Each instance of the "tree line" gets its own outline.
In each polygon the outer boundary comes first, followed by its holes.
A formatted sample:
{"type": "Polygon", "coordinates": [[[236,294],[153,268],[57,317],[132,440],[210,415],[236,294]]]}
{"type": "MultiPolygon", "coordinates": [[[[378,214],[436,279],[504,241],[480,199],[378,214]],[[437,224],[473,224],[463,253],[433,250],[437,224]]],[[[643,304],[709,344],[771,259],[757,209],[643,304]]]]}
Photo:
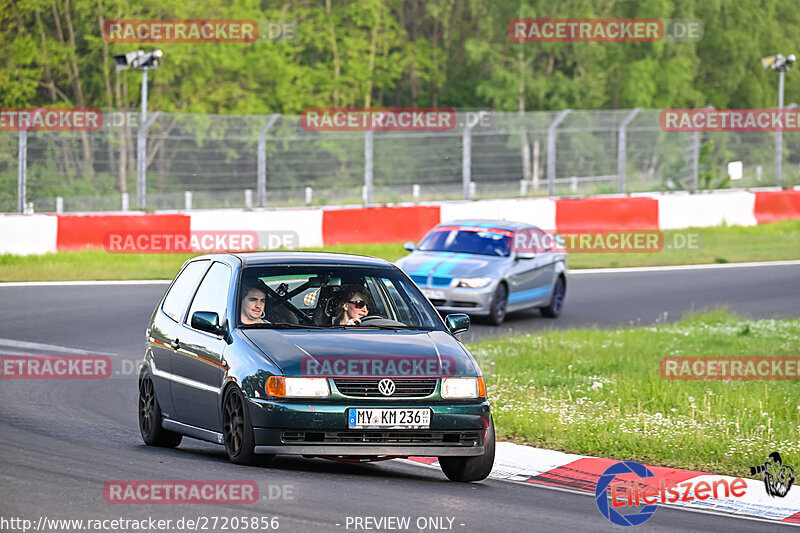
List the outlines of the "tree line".
{"type": "MultiPolygon", "coordinates": [[[[360,107],[393,106],[488,108],[500,111],[586,109],[694,107],[739,108],[776,106],[777,76],[760,65],[763,55],[800,53],[800,11],[793,0],[647,0],[568,0],[564,2],[504,0],[240,0],[232,4],[223,0],[143,0],[0,0],[0,107],[59,105],[124,110],[139,106],[140,73],[115,70],[111,56],[139,49],[165,51],[162,66],[151,74],[150,108],[170,112],[222,114],[298,113],[304,108],[322,106],[360,107]],[[588,42],[518,43],[509,38],[509,22],[516,18],[630,18],[695,19],[703,22],[703,37],[695,42],[588,42]],[[297,35],[248,43],[187,43],[135,44],[109,43],[101,32],[106,21],[121,19],[240,19],[295,22],[297,35]]],[[[799,74],[786,75],[786,102],[800,101],[799,74]]]]}

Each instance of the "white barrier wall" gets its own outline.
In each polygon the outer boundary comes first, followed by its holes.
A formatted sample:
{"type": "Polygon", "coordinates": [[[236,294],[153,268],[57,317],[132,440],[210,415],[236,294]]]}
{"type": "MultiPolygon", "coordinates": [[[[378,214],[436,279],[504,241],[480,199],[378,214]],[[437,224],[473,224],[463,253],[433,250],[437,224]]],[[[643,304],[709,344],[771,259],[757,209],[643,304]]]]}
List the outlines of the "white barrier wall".
{"type": "Polygon", "coordinates": [[[192,231],[209,231],[218,230],[268,232],[295,231],[299,237],[299,247],[319,247],[323,246],[322,227],[322,209],[282,209],[274,211],[252,211],[232,210],[204,211],[190,212],[192,231]]]}
{"type": "Polygon", "coordinates": [[[442,222],[458,219],[503,219],[533,224],[547,230],[554,230],[556,226],[556,201],[549,199],[504,199],[502,200],[489,200],[470,202],[461,202],[441,203],[440,208],[442,222]]]}
{"type": "Polygon", "coordinates": [[[658,200],[659,216],[659,229],[678,229],[690,227],[706,227],[724,225],[734,225],[751,226],[757,223],[754,212],[756,195],[746,191],[733,191],[729,192],[699,193],[690,195],[681,193],[656,195],[646,195],[658,200]]]}
{"type": "Polygon", "coordinates": [[[0,215],[0,253],[21,255],[40,254],[57,251],[57,237],[58,217],[49,215],[0,215]]]}

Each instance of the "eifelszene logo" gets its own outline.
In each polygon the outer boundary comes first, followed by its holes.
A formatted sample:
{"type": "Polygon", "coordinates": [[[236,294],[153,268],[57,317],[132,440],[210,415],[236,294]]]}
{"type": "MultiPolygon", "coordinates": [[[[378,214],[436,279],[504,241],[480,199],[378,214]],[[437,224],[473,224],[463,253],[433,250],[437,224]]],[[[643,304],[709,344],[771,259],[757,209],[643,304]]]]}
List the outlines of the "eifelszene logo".
{"type": "Polygon", "coordinates": [[[653,504],[644,506],[638,513],[626,515],[622,515],[612,508],[609,507],[608,487],[614,480],[617,475],[624,474],[634,474],[641,478],[655,477],[653,473],[646,467],[636,462],[630,461],[625,461],[614,464],[605,470],[598,480],[595,491],[596,503],[601,514],[614,524],[622,526],[630,526],[642,524],[652,517],[659,505],[653,504]]]}
{"type": "Polygon", "coordinates": [[[772,497],[785,497],[788,493],[795,479],[795,474],[794,470],[791,466],[783,464],[782,459],[779,452],[773,452],[768,456],[768,460],[762,464],[750,467],[750,475],[759,475],[764,482],[767,494],[772,497]]]}

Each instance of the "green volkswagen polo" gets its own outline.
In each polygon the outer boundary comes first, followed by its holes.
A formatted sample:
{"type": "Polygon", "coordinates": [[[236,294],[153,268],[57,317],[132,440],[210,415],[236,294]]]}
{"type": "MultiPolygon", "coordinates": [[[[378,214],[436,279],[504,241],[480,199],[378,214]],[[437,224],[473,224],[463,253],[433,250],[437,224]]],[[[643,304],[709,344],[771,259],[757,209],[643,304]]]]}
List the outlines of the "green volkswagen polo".
{"type": "Polygon", "coordinates": [[[445,475],[453,481],[477,481],[488,477],[494,463],[495,434],[484,382],[479,366],[456,335],[469,329],[469,317],[454,313],[442,319],[413,282],[396,266],[377,258],[341,254],[302,252],[258,252],[204,255],[187,261],[153,312],[146,333],[146,350],[139,378],[139,426],[146,445],[177,447],[184,436],[223,444],[231,461],[238,464],[265,463],[278,454],[365,461],[414,456],[437,457],[445,475]]]}

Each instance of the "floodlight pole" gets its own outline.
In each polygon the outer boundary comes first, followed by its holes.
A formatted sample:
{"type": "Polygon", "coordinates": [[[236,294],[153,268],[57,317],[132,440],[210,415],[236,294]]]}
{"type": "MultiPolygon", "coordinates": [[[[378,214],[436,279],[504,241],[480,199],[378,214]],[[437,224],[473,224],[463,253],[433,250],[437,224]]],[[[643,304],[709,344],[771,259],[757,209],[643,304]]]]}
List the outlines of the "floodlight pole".
{"type": "Polygon", "coordinates": [[[140,131],[137,137],[137,199],[139,209],[146,209],[146,139],[143,128],[145,127],[147,115],[148,68],[142,68],[142,90],[140,131]]]}

